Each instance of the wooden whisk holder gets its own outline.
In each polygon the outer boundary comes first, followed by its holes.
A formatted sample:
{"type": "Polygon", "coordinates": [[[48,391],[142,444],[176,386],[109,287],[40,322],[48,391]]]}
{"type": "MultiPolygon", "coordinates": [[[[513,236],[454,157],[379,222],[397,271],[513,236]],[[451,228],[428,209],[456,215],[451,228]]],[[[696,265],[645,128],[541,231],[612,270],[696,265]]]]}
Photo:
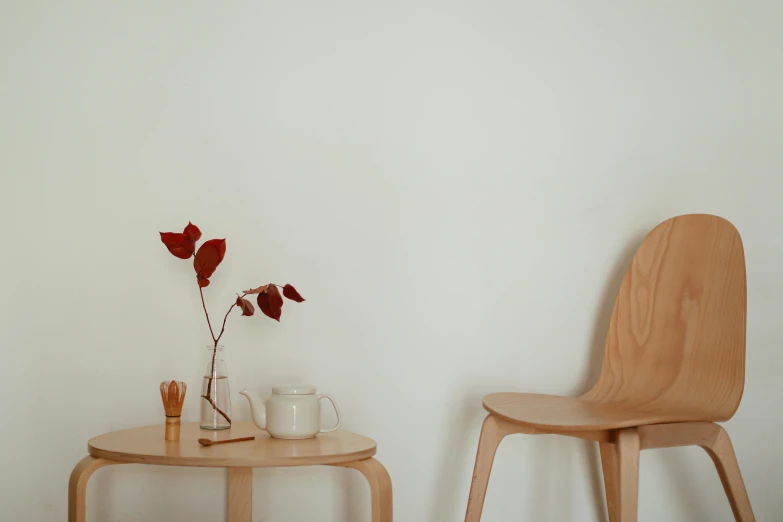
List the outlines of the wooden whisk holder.
{"type": "Polygon", "coordinates": [[[170,441],[178,441],[180,438],[181,416],[173,417],[168,417],[167,415],[166,419],[165,436],[165,440],[170,441]]]}

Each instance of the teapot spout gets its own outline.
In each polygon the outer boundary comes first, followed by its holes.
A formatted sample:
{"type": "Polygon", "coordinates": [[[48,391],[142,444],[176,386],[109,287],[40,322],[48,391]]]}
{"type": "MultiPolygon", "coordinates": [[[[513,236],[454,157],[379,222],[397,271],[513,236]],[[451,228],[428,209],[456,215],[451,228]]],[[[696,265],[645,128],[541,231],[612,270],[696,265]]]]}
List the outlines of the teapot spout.
{"type": "Polygon", "coordinates": [[[262,430],[266,430],[266,410],[264,401],[258,399],[256,395],[245,388],[239,393],[247,398],[250,405],[252,417],[255,424],[262,430]]]}

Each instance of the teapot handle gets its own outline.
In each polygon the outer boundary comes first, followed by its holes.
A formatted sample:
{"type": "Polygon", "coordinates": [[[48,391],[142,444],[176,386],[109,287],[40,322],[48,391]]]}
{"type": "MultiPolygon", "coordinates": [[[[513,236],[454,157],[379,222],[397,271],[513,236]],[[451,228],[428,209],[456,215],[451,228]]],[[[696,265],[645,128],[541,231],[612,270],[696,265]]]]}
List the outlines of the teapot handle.
{"type": "Polygon", "coordinates": [[[327,429],[321,429],[319,433],[326,433],[335,431],[340,428],[341,424],[341,418],[340,413],[335,401],[331,396],[327,395],[319,395],[318,400],[326,399],[330,401],[335,411],[337,419],[337,423],[334,427],[327,429]]]}

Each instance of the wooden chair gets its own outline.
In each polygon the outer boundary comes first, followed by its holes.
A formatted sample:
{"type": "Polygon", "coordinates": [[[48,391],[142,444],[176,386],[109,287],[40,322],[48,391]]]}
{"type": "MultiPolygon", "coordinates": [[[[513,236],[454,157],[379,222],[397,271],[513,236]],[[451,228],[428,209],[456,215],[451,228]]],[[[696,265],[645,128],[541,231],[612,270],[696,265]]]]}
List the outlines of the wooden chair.
{"type": "Polygon", "coordinates": [[[594,440],[599,443],[610,522],[637,522],[639,451],[645,449],[697,445],[705,449],[714,462],[737,522],[751,522],[755,520],[730,439],[724,429],[715,423],[731,419],[740,403],[744,385],[746,315],[746,288],[744,254],[740,236],[732,223],[711,215],[686,215],[667,220],[650,232],[637,251],[623,279],[611,316],[601,373],[596,385],[587,393],[577,398],[548,395],[519,393],[497,393],[484,396],[483,405],[489,412],[482,427],[465,522],[479,522],[497,444],[509,433],[556,434],[594,440]]]}

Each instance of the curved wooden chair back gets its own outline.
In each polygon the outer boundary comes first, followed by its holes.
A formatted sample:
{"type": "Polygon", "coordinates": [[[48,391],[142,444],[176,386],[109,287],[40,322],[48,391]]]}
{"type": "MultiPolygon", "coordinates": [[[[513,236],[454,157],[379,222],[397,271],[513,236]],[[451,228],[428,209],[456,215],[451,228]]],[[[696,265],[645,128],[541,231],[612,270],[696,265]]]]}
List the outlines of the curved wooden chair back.
{"type": "Polygon", "coordinates": [[[744,252],[738,230],[727,220],[712,215],[685,215],[665,221],[649,233],[636,253],[625,275],[615,302],[608,333],[601,373],[596,386],[584,396],[585,400],[621,409],[630,408],[663,413],[673,419],[715,421],[727,421],[739,406],[744,386],[746,311],[746,286],[744,252]]]}

